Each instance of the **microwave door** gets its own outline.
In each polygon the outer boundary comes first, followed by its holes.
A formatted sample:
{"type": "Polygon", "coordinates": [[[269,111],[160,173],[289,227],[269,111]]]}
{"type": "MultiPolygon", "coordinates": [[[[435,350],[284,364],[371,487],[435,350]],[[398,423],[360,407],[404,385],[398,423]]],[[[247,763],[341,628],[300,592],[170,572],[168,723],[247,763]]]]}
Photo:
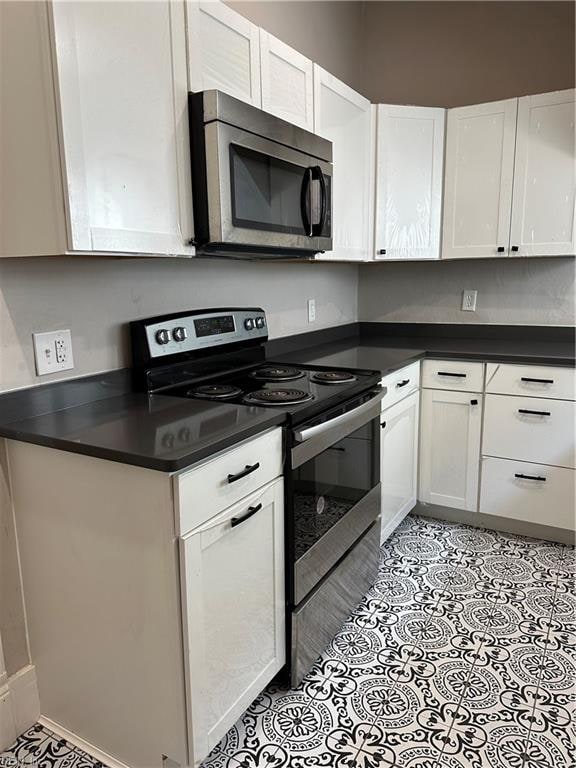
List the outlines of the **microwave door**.
{"type": "Polygon", "coordinates": [[[331,164],[229,125],[217,122],[206,125],[207,202],[210,214],[210,242],[232,245],[295,249],[313,252],[318,250],[318,228],[322,212],[322,183],[320,173],[325,177],[331,173],[331,164]],[[308,220],[302,215],[305,208],[308,220]]]}

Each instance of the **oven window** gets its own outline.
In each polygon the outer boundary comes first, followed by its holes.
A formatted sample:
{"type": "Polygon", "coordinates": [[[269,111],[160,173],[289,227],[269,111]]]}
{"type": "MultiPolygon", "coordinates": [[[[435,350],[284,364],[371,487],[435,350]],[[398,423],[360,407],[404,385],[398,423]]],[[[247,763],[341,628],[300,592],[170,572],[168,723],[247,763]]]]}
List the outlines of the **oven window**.
{"type": "Polygon", "coordinates": [[[232,218],[234,226],[245,228],[280,232],[301,235],[305,234],[300,205],[301,193],[305,167],[289,163],[231,143],[230,148],[232,210],[232,218]]]}
{"type": "Polygon", "coordinates": [[[372,422],[346,437],[293,471],[293,498],[295,549],[294,555],[296,561],[308,550],[337,522],[379,482],[379,452],[375,448],[376,433],[372,422]]]}

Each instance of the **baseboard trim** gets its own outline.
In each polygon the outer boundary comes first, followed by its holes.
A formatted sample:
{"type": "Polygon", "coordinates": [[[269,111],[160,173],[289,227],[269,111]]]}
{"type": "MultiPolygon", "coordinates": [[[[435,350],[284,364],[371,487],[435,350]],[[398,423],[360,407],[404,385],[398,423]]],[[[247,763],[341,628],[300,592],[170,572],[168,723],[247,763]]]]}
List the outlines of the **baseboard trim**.
{"type": "Polygon", "coordinates": [[[490,529],[537,539],[541,539],[558,543],[574,546],[576,542],[576,533],[570,530],[487,514],[421,502],[417,503],[410,514],[426,517],[465,524],[475,527],[490,529]]]}
{"type": "Polygon", "coordinates": [[[40,716],[38,722],[46,728],[67,741],[71,744],[85,752],[108,768],[131,768],[127,764],[120,761],[109,754],[101,750],[58,723],[44,716],[40,716]]]}
{"type": "Polygon", "coordinates": [[[0,691],[0,751],[9,747],[23,733],[38,721],[40,713],[40,708],[36,673],[34,665],[28,665],[9,678],[0,691]]]}

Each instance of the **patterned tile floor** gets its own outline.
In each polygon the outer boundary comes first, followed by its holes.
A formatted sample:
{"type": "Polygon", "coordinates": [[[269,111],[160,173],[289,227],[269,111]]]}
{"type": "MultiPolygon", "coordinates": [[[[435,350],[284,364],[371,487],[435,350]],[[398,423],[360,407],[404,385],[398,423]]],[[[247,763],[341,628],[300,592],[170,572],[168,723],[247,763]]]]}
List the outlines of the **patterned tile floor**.
{"type": "MultiPolygon", "coordinates": [[[[574,586],[576,555],[572,549],[555,544],[409,516],[383,548],[378,580],[297,690],[270,688],[262,694],[210,755],[201,768],[484,768],[567,768],[576,766],[576,624],[574,586]]],[[[92,768],[93,763],[43,730],[33,730],[19,739],[14,748],[0,757],[1,768],[10,757],[36,759],[39,765],[57,768],[92,768]]]]}

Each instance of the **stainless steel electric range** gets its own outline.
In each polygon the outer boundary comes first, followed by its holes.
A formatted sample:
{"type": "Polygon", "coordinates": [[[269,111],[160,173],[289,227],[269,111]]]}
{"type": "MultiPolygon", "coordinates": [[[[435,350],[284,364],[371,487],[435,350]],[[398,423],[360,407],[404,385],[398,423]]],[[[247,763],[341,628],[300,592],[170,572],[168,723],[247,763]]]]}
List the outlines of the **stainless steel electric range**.
{"type": "Polygon", "coordinates": [[[224,309],[189,311],[131,322],[135,387],[156,396],[166,395],[232,403],[244,408],[279,408],[285,415],[285,482],[288,644],[289,674],[293,685],[298,684],[376,577],[378,565],[380,498],[379,413],[384,392],[380,386],[380,373],[376,371],[323,368],[274,362],[266,357],[267,325],[265,312],[260,308],[224,309]]]}

